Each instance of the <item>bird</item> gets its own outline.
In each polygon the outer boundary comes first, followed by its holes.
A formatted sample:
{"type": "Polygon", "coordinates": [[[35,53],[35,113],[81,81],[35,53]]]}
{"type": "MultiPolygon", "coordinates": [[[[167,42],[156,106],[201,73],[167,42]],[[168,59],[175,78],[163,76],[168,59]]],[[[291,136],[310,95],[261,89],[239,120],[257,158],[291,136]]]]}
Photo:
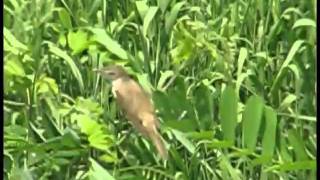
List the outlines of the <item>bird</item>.
{"type": "Polygon", "coordinates": [[[146,138],[150,139],[156,148],[161,157],[166,160],[168,157],[168,153],[164,143],[163,139],[158,130],[160,128],[160,124],[155,114],[155,108],[148,93],[133,79],[129,75],[123,67],[118,65],[109,65],[98,69],[94,69],[94,71],[100,74],[103,78],[103,79],[111,81],[112,87],[112,93],[116,100],[121,110],[132,125],[136,129],[146,138]]]}

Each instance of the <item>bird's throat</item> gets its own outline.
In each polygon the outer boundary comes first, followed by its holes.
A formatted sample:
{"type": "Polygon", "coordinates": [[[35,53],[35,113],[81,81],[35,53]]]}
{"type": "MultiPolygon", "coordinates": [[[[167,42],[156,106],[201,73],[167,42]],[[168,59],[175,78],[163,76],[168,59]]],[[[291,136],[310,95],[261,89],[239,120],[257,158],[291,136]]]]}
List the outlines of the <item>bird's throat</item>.
{"type": "Polygon", "coordinates": [[[117,91],[119,91],[120,88],[122,83],[123,83],[123,82],[122,78],[118,78],[118,79],[112,81],[112,92],[115,98],[117,98],[116,90],[117,91]]]}

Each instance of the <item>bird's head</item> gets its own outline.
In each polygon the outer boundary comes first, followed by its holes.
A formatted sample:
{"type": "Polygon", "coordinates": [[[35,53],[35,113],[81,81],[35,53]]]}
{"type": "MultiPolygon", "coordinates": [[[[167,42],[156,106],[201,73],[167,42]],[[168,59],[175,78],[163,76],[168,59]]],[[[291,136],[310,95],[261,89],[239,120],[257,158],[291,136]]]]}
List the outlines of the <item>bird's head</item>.
{"type": "Polygon", "coordinates": [[[119,78],[128,77],[128,75],[126,71],[121,66],[115,65],[110,65],[105,67],[104,67],[100,69],[94,69],[93,71],[97,72],[97,73],[101,74],[102,77],[106,79],[111,80],[111,81],[119,79],[119,78]]]}

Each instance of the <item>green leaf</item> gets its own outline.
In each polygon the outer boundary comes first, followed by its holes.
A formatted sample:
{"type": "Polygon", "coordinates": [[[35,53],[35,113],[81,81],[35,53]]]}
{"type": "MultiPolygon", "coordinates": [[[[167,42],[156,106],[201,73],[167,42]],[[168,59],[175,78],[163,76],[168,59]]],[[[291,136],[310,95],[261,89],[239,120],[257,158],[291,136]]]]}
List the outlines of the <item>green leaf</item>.
{"type": "Polygon", "coordinates": [[[285,98],[280,105],[279,109],[280,111],[284,110],[290,106],[293,102],[297,100],[297,97],[296,96],[292,94],[287,94],[289,95],[285,97],[285,98]]]}
{"type": "Polygon", "coordinates": [[[237,77],[239,77],[242,71],[242,70],[244,63],[244,62],[248,55],[248,53],[247,49],[242,47],[241,49],[240,47],[240,50],[238,60],[237,73],[237,77]]]}
{"type": "Polygon", "coordinates": [[[146,0],[143,0],[139,1],[135,1],[136,6],[138,11],[141,18],[142,19],[144,19],[147,13],[149,8],[147,4],[147,1],[146,0]]]}
{"type": "Polygon", "coordinates": [[[288,132],[288,137],[290,144],[291,146],[292,144],[297,160],[300,161],[309,160],[305,150],[305,146],[301,137],[297,132],[295,129],[290,129],[288,132]]]}
{"type": "Polygon", "coordinates": [[[73,53],[71,54],[75,55],[80,53],[86,49],[88,49],[89,43],[88,38],[88,34],[85,32],[81,30],[76,31],[75,33],[71,31],[68,34],[68,43],[69,47],[73,50],[73,53]]]}
{"type": "Polygon", "coordinates": [[[165,25],[165,29],[167,33],[170,33],[171,30],[176,21],[178,14],[183,5],[187,2],[183,1],[181,2],[179,2],[174,5],[169,15],[170,16],[166,18],[165,25]]]}
{"type": "Polygon", "coordinates": [[[167,7],[171,1],[172,0],[157,0],[158,4],[158,5],[160,8],[162,12],[163,14],[167,8],[167,7]]]}
{"type": "Polygon", "coordinates": [[[272,86],[271,85],[270,95],[275,93],[278,90],[280,82],[281,82],[282,76],[286,67],[287,69],[289,65],[292,61],[295,54],[297,53],[301,46],[304,42],[303,40],[299,40],[295,41],[290,50],[286,58],[274,80],[272,86]]]}
{"type": "Polygon", "coordinates": [[[28,51],[28,47],[19,41],[8,29],[4,27],[3,31],[4,35],[4,37],[10,45],[11,46],[23,51],[28,51]]]}
{"type": "Polygon", "coordinates": [[[17,58],[14,58],[10,59],[6,59],[6,61],[4,63],[4,71],[6,75],[11,75],[23,77],[26,75],[24,70],[23,65],[17,58]]]}
{"type": "Polygon", "coordinates": [[[220,115],[222,131],[224,136],[224,140],[231,141],[233,145],[235,138],[235,129],[237,122],[237,106],[238,102],[236,94],[234,90],[231,86],[228,86],[223,92],[221,98],[219,106],[219,115],[220,115]]]}
{"type": "MultiPolygon", "coordinates": [[[[284,162],[291,162],[292,160],[292,156],[289,154],[288,147],[289,146],[286,140],[286,138],[280,138],[280,148],[281,160],[284,162]]],[[[282,133],[281,135],[283,135],[282,133]]]]}
{"type": "Polygon", "coordinates": [[[115,152],[110,154],[109,153],[107,154],[103,154],[103,155],[99,157],[99,159],[107,163],[113,163],[117,162],[118,158],[117,159],[117,155],[115,152]]]}
{"type": "Polygon", "coordinates": [[[237,96],[239,96],[240,88],[241,85],[243,81],[247,78],[252,75],[254,75],[252,71],[249,69],[246,71],[248,72],[242,73],[237,77],[236,86],[235,90],[237,94],[237,96]]]}
{"type": "Polygon", "coordinates": [[[98,163],[94,160],[95,159],[90,158],[91,166],[89,172],[89,179],[92,180],[107,180],[105,179],[111,180],[115,180],[115,178],[105,169],[98,163]]]}
{"type": "Polygon", "coordinates": [[[243,75],[242,72],[243,67],[246,57],[247,59],[248,53],[247,49],[242,47],[240,50],[238,59],[237,72],[236,90],[236,93],[239,94],[239,92],[240,86],[242,82],[248,75],[247,73],[243,75]]]}
{"type": "Polygon", "coordinates": [[[275,111],[271,107],[267,106],[264,109],[265,116],[266,126],[264,134],[262,141],[262,155],[267,157],[271,159],[274,153],[275,144],[276,140],[276,136],[277,120],[277,115],[275,111]]]}
{"type": "Polygon", "coordinates": [[[67,42],[67,41],[66,37],[64,33],[60,33],[58,41],[61,46],[64,47],[66,46],[67,42]]]}
{"type": "Polygon", "coordinates": [[[99,124],[95,121],[91,119],[88,115],[78,114],[72,114],[71,118],[72,120],[77,122],[77,123],[80,128],[81,132],[82,132],[88,136],[88,140],[91,146],[104,151],[107,151],[110,146],[112,145],[112,137],[104,132],[103,129],[104,129],[103,126],[99,124]]]}
{"type": "Polygon", "coordinates": [[[42,94],[40,93],[45,93],[52,92],[54,94],[58,94],[58,86],[55,80],[56,79],[49,78],[51,77],[41,76],[37,81],[35,86],[36,88],[37,93],[42,94]]]}
{"type": "Polygon", "coordinates": [[[229,174],[231,177],[230,179],[229,176],[225,174],[227,176],[223,176],[223,179],[228,179],[239,180],[241,179],[239,175],[239,173],[235,168],[234,169],[230,163],[230,160],[224,155],[222,155],[221,158],[221,160],[219,164],[220,164],[220,168],[226,170],[229,174]]]}
{"type": "Polygon", "coordinates": [[[154,6],[151,6],[148,10],[148,11],[145,17],[144,16],[143,25],[143,36],[145,36],[146,38],[147,34],[148,28],[152,20],[156,14],[158,10],[158,7],[154,6]]]}
{"type": "Polygon", "coordinates": [[[75,106],[76,110],[88,115],[96,115],[94,116],[98,117],[103,114],[103,109],[100,105],[100,104],[89,98],[86,99],[82,97],[78,97],[80,98],[77,98],[75,106]]]}
{"type": "Polygon", "coordinates": [[[258,136],[262,117],[263,107],[263,100],[261,97],[257,96],[251,96],[247,102],[243,113],[243,138],[245,147],[249,149],[250,151],[254,151],[255,149],[258,136]]]}
{"type": "Polygon", "coordinates": [[[137,74],[138,81],[139,83],[142,87],[148,94],[152,94],[153,87],[149,81],[148,78],[148,74],[146,73],[142,74],[137,74]]]}
{"type": "Polygon", "coordinates": [[[166,70],[168,71],[160,72],[160,75],[161,73],[160,78],[157,85],[157,89],[162,90],[163,90],[163,88],[166,82],[166,80],[174,75],[173,71],[172,71],[166,70]]]}
{"type": "Polygon", "coordinates": [[[128,58],[127,53],[121,46],[118,42],[114,40],[108,35],[104,29],[95,28],[91,28],[88,30],[91,30],[94,34],[93,41],[97,42],[102,45],[108,50],[112,53],[116,55],[120,58],[124,60],[127,60],[128,58]]]}
{"type": "Polygon", "coordinates": [[[265,169],[264,171],[266,172],[275,171],[273,170],[287,171],[307,170],[309,170],[307,169],[314,170],[318,167],[315,160],[311,160],[309,161],[304,161],[290,162],[278,165],[273,166],[265,169]]]}
{"type": "Polygon", "coordinates": [[[179,142],[192,154],[196,153],[195,152],[195,147],[193,143],[189,140],[186,138],[185,134],[177,130],[173,129],[172,128],[172,132],[179,142]]]}
{"type": "Polygon", "coordinates": [[[231,147],[233,146],[233,142],[229,141],[220,141],[216,139],[214,139],[209,143],[206,145],[210,148],[226,148],[231,147]]]}
{"type": "Polygon", "coordinates": [[[68,29],[72,29],[72,24],[71,19],[69,14],[65,8],[60,8],[58,12],[59,17],[61,22],[64,27],[68,29]]]}
{"type": "Polygon", "coordinates": [[[213,124],[213,118],[214,120],[213,113],[213,97],[209,89],[204,83],[200,83],[200,85],[195,89],[194,94],[194,105],[197,111],[198,116],[198,120],[200,124],[201,129],[203,130],[207,130],[212,128],[213,124]]]}
{"type": "Polygon", "coordinates": [[[212,130],[207,130],[209,131],[192,132],[188,133],[188,137],[189,137],[196,140],[212,140],[212,139],[214,136],[214,134],[212,130]]]}
{"type": "Polygon", "coordinates": [[[64,51],[61,50],[61,49],[50,43],[49,46],[49,51],[52,53],[65,60],[69,66],[73,74],[77,80],[79,85],[80,90],[83,91],[84,89],[84,85],[83,81],[82,76],[79,69],[78,68],[71,57],[64,51]]]}
{"type": "Polygon", "coordinates": [[[194,123],[194,120],[187,119],[184,119],[180,120],[166,120],[164,123],[166,127],[170,127],[178,130],[184,132],[188,132],[192,131],[196,129],[196,127],[194,123]]]}
{"type": "Polygon", "coordinates": [[[316,22],[314,20],[306,18],[302,18],[302,19],[297,20],[294,24],[292,28],[293,29],[304,26],[310,26],[314,28],[316,28],[316,22]]]}

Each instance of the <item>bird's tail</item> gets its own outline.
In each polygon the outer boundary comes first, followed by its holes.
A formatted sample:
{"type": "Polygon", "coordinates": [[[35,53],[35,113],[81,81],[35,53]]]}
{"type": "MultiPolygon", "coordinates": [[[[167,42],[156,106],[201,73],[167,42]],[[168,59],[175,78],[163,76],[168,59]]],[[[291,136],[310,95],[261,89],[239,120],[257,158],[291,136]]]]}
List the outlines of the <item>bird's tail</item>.
{"type": "Polygon", "coordinates": [[[152,133],[150,137],[157,150],[160,155],[164,160],[168,159],[168,152],[165,146],[164,141],[163,142],[161,135],[157,132],[159,131],[155,130],[154,133],[152,133]]]}

